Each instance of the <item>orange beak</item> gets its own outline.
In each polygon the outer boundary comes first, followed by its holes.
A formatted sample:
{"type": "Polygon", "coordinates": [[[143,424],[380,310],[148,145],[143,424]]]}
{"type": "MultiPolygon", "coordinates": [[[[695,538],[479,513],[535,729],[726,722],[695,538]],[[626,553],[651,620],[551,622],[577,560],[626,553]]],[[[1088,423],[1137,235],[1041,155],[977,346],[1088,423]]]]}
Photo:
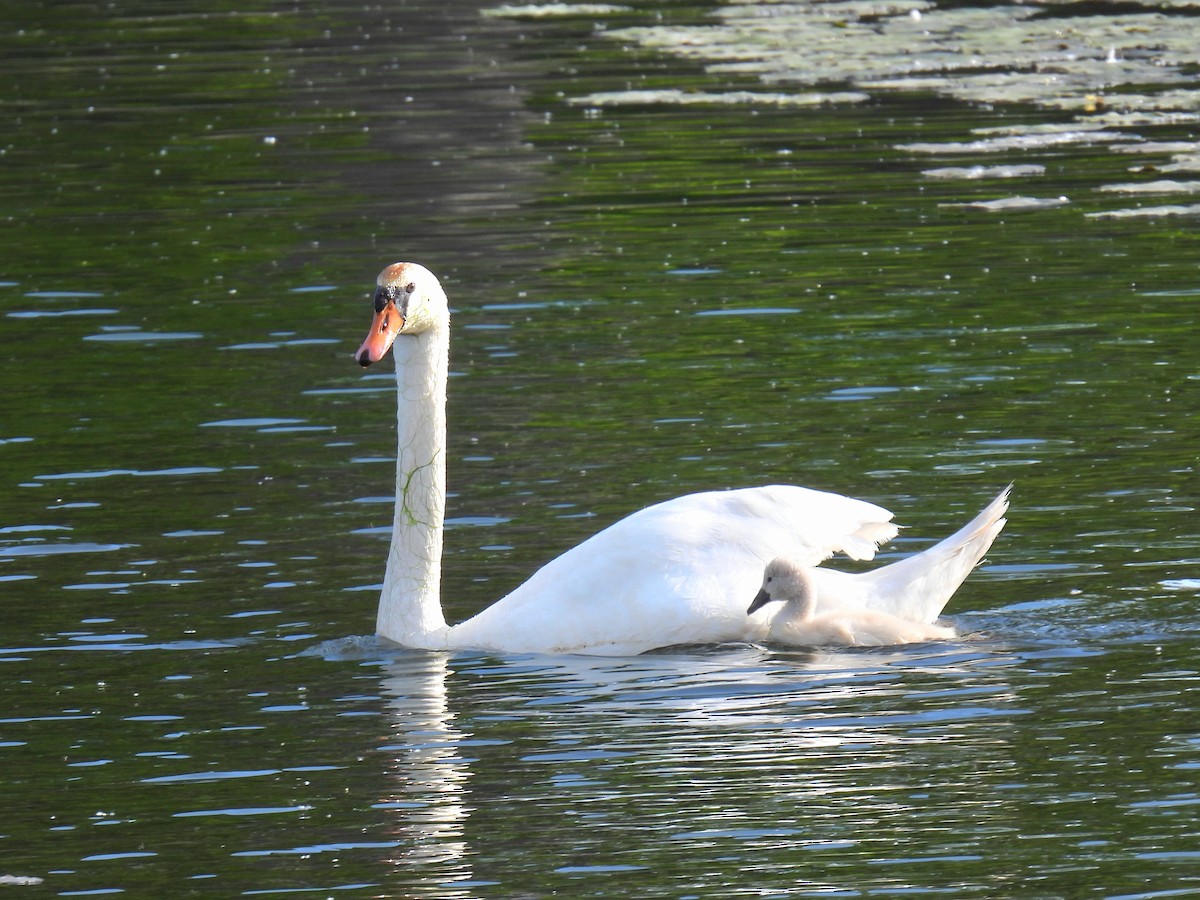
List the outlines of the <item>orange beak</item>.
{"type": "Polygon", "coordinates": [[[367,336],[355,355],[356,361],[364,368],[382,359],[390,348],[403,327],[404,317],[393,302],[388,301],[381,311],[375,314],[367,336]]]}

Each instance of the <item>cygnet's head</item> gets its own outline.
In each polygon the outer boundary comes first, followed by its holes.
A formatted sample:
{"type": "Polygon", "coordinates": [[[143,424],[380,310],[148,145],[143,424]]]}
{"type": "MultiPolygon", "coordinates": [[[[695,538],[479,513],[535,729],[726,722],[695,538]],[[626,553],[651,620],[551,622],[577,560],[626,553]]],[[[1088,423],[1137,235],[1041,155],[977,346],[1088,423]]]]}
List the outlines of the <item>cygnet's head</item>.
{"type": "Polygon", "coordinates": [[[355,354],[356,361],[364,368],[380,360],[388,351],[397,337],[402,334],[418,334],[434,326],[447,324],[449,315],[447,299],[438,279],[426,268],[416,263],[400,262],[386,267],[378,276],[374,299],[374,317],[366,339],[355,354]]]}
{"type": "Polygon", "coordinates": [[[805,607],[811,606],[814,601],[812,581],[807,568],[780,556],[770,561],[765,568],[762,585],[747,611],[747,615],[752,614],[768,603],[775,601],[786,602],[805,607]]]}

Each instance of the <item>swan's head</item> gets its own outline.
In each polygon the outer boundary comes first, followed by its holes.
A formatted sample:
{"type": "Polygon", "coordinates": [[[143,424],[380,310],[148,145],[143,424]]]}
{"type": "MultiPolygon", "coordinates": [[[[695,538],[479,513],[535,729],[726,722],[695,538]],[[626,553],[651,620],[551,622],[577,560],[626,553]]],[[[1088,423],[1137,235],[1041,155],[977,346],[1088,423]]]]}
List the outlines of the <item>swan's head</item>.
{"type": "Polygon", "coordinates": [[[400,262],[386,267],[378,277],[373,301],[375,310],[369,333],[355,355],[356,360],[363,368],[381,360],[399,335],[418,334],[447,321],[449,313],[447,299],[438,279],[426,268],[416,263],[400,262]]]}
{"type": "Polygon", "coordinates": [[[775,601],[785,602],[807,609],[815,606],[815,599],[812,578],[806,568],[790,560],[781,557],[772,560],[765,568],[762,585],[747,611],[748,615],[754,613],[768,603],[775,601]]]}

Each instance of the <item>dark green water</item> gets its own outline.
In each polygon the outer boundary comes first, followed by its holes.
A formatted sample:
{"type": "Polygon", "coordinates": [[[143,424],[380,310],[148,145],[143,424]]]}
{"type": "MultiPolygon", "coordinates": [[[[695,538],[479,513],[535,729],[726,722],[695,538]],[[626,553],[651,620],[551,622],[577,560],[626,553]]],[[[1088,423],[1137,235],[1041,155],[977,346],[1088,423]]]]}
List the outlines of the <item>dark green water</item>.
{"type": "MultiPolygon", "coordinates": [[[[694,91],[755,90],[756,82],[606,37],[595,14],[542,19],[485,15],[478,4],[46,6],[20,2],[6,9],[0,51],[0,315],[0,762],[4,764],[0,875],[42,879],[13,895],[488,897],[922,896],[1144,897],[1200,895],[1197,516],[1197,235],[1194,215],[1089,216],[1145,203],[1099,190],[1162,158],[1125,156],[1100,143],[1039,144],[985,161],[1046,166],[1039,178],[950,180],[922,175],[933,166],[979,164],[969,152],[933,158],[904,146],[976,140],[973,130],[1071,121],[1027,106],[974,107],[933,95],[878,91],[866,105],[573,105],[571,99],[636,85],[694,91]],[[470,615],[592,531],[647,503],[689,491],[789,480],[886,504],[907,527],[892,553],[919,549],[965,521],[1008,481],[1016,482],[1008,529],[948,610],[968,640],[886,651],[812,654],[750,647],[685,649],[618,661],[405,653],[370,639],[391,514],[394,395],[390,365],[363,373],[350,359],[368,324],[375,273],[398,258],[419,260],[441,275],[455,306],[445,604],[452,620],[470,615]],[[995,212],[961,205],[1015,195],[1071,198],[1065,205],[995,212]]],[[[706,7],[640,5],[606,24],[706,23],[706,7]]],[[[1122,140],[1194,142],[1197,123],[1180,116],[1124,129],[1122,140]]]]}

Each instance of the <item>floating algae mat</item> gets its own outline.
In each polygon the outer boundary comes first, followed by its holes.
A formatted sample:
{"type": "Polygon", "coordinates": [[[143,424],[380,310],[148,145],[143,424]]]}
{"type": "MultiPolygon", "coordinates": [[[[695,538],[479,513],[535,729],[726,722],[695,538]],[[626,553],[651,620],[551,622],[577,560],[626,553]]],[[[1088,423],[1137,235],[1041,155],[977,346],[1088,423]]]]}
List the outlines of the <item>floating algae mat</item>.
{"type": "MultiPolygon", "coordinates": [[[[1033,153],[1072,144],[1099,145],[1114,153],[1155,154],[1168,160],[1146,164],[1132,156],[1130,170],[1160,174],[1200,172],[1200,144],[1193,141],[1154,142],[1135,130],[1200,122],[1200,3],[1078,2],[940,6],[926,1],[769,2],[717,5],[706,17],[672,22],[669,14],[642,25],[649,15],[633,6],[556,4],[498,7],[490,13],[513,18],[591,17],[603,38],[697,63],[710,75],[728,75],[731,88],[694,92],[671,87],[653,90],[638,86],[571,97],[568,102],[586,108],[657,105],[742,104],[800,107],[805,105],[862,103],[889,92],[923,93],[984,106],[1019,104],[1046,109],[1047,124],[975,130],[968,141],[901,144],[897,149],[917,157],[983,157],[1033,153]]],[[[938,165],[923,173],[933,179],[1029,178],[1041,174],[1036,163],[1011,164],[938,165]]],[[[1117,195],[1191,192],[1159,182],[1156,188],[1107,187],[1117,195]]],[[[1001,210],[1066,202],[1065,197],[1043,204],[1018,197],[975,208],[1001,210]]],[[[1196,207],[1160,207],[1164,215],[1194,214],[1196,207]]]]}
{"type": "MultiPolygon", "coordinates": [[[[1195,113],[1200,107],[1200,90],[1188,70],[1200,61],[1200,5],[1184,4],[1114,4],[1076,3],[938,7],[922,0],[907,2],[768,2],[717,7],[711,23],[638,26],[608,29],[607,37],[699,61],[711,72],[757,76],[765,85],[829,89],[840,95],[863,98],[882,90],[928,91],[978,103],[1026,103],[1090,113],[1106,110],[1195,113]]],[[[619,103],[621,92],[578,98],[578,103],[619,103]]],[[[645,102],[645,91],[630,91],[631,102],[645,102]]],[[[530,14],[539,7],[511,8],[513,14],[530,14]]]]}

